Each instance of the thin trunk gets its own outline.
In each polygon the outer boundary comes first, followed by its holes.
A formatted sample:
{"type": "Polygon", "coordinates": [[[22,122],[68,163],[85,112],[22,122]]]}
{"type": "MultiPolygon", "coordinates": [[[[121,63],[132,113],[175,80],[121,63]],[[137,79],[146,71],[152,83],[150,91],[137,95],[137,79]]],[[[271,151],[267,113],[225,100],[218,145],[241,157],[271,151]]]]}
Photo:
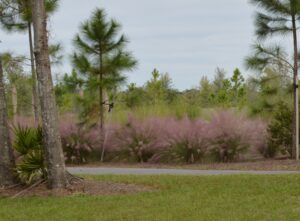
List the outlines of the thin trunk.
{"type": "MultiPolygon", "coordinates": [[[[104,107],[105,103],[104,105],[103,94],[103,88],[101,85],[99,88],[99,99],[100,105],[99,109],[100,108],[99,112],[100,118],[100,129],[103,130],[104,126],[104,107]]],[[[102,75],[100,75],[100,82],[102,82],[102,75]]]]}
{"type": "Polygon", "coordinates": [[[45,10],[44,0],[33,0],[32,12],[34,32],[34,49],[36,65],[36,70],[38,82],[39,96],[40,100],[42,121],[43,137],[43,144],[45,152],[45,157],[48,173],[48,180],[49,188],[54,189],[61,188],[65,188],[67,184],[66,173],[64,158],[58,126],[58,119],[57,108],[54,93],[48,48],[47,25],[47,20],[45,10]]]}
{"type": "Polygon", "coordinates": [[[79,92],[78,93],[80,98],[84,98],[84,92],[82,88],[79,88],[79,92]]]}
{"type": "Polygon", "coordinates": [[[110,109],[108,115],[108,124],[106,124],[106,127],[104,132],[105,132],[103,144],[101,156],[101,162],[104,162],[105,151],[106,147],[106,143],[110,135],[109,133],[110,133],[109,123],[110,125],[111,123],[113,111],[113,109],[110,109]]]}
{"type": "Polygon", "coordinates": [[[13,81],[11,84],[12,101],[13,117],[13,121],[14,125],[17,125],[17,108],[18,104],[17,95],[17,90],[16,85],[13,81]]]}
{"type": "Polygon", "coordinates": [[[293,94],[294,109],[293,118],[293,139],[292,156],[295,160],[299,160],[299,107],[298,98],[299,100],[298,89],[299,85],[298,84],[298,60],[297,31],[296,20],[295,16],[292,17],[293,31],[293,37],[294,57],[294,68],[293,85],[294,83],[293,94]]]}
{"type": "Polygon", "coordinates": [[[7,120],[8,120],[6,102],[5,91],[3,79],[3,76],[2,61],[0,57],[0,186],[9,186],[15,183],[14,169],[15,167],[15,161],[9,135],[9,128],[7,120]]]}
{"type": "Polygon", "coordinates": [[[33,43],[32,30],[32,26],[31,22],[28,22],[28,33],[29,37],[30,55],[31,65],[32,83],[32,106],[34,117],[35,125],[36,127],[39,123],[39,120],[38,95],[36,78],[36,74],[34,58],[33,43]]]}
{"type": "Polygon", "coordinates": [[[104,126],[104,107],[105,103],[104,105],[103,94],[103,68],[102,61],[103,63],[102,54],[102,50],[101,48],[100,57],[100,80],[99,78],[100,82],[99,93],[100,111],[100,127],[101,131],[103,130],[104,126]]]}
{"type": "Polygon", "coordinates": [[[104,101],[102,101],[106,103],[105,104],[103,108],[104,109],[104,113],[107,113],[109,109],[109,104],[108,106],[109,100],[108,94],[107,90],[103,90],[103,97],[104,101]]]}
{"type": "Polygon", "coordinates": [[[102,49],[100,49],[100,54],[99,58],[100,66],[99,84],[100,82],[99,91],[99,96],[100,108],[99,112],[100,118],[100,143],[101,141],[100,148],[102,149],[101,158],[101,162],[103,162],[104,158],[104,145],[105,141],[104,128],[104,107],[105,103],[103,99],[103,66],[102,61],[103,63],[102,53],[102,49]]]}

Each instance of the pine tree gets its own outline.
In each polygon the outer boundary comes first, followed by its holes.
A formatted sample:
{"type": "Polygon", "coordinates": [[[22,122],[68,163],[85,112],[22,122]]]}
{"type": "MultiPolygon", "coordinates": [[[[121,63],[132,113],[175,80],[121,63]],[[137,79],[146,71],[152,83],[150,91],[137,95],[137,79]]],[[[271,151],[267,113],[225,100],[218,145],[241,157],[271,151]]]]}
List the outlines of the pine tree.
{"type": "Polygon", "coordinates": [[[43,144],[48,175],[48,184],[50,189],[65,188],[67,184],[65,165],[58,125],[58,118],[51,72],[48,44],[47,27],[47,21],[45,9],[45,0],[33,0],[32,12],[34,36],[34,44],[35,58],[37,70],[37,76],[41,108],[43,139],[43,144]]]}
{"type": "Polygon", "coordinates": [[[299,20],[300,10],[300,4],[299,0],[251,0],[251,3],[255,5],[261,9],[261,12],[257,12],[256,17],[256,34],[258,38],[263,40],[267,38],[271,37],[275,35],[283,35],[292,34],[293,40],[293,47],[294,51],[293,56],[293,63],[292,67],[293,71],[293,84],[294,106],[293,117],[294,115],[293,124],[293,158],[297,160],[299,159],[299,122],[298,91],[298,50],[297,33],[299,20]]]}
{"type": "Polygon", "coordinates": [[[125,36],[119,34],[121,26],[116,20],[108,20],[103,9],[96,9],[89,20],[83,23],[80,28],[80,34],[77,34],[74,39],[74,43],[76,50],[72,58],[73,63],[75,67],[82,76],[85,87],[92,91],[98,90],[99,121],[100,129],[102,130],[104,126],[104,108],[107,102],[104,98],[104,93],[109,90],[116,87],[120,84],[124,82],[126,78],[122,74],[122,72],[131,70],[136,66],[137,62],[130,53],[125,50],[128,41],[125,36]]]}

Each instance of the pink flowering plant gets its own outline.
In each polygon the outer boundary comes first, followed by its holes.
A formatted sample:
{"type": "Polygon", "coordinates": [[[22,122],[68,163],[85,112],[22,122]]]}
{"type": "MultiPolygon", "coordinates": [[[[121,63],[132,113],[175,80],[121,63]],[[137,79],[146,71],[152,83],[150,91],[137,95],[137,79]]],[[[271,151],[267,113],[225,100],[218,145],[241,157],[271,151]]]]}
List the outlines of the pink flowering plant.
{"type": "Polygon", "coordinates": [[[209,149],[211,154],[214,156],[217,161],[221,161],[226,162],[240,159],[241,155],[245,153],[250,150],[255,151],[264,146],[265,134],[264,132],[266,128],[261,124],[259,129],[256,124],[252,121],[241,116],[237,116],[231,112],[219,112],[212,117],[210,124],[209,135],[210,145],[209,149]]]}
{"type": "Polygon", "coordinates": [[[152,118],[142,121],[138,120],[129,115],[128,122],[116,131],[113,136],[115,153],[118,154],[116,158],[120,160],[124,160],[132,162],[146,162],[150,160],[154,155],[162,146],[160,139],[159,139],[161,131],[161,120],[152,118]]]}
{"type": "Polygon", "coordinates": [[[181,120],[177,120],[171,119],[166,120],[164,124],[164,129],[165,135],[161,138],[165,141],[164,143],[164,147],[160,153],[158,153],[155,159],[160,161],[167,162],[184,162],[188,163],[201,162],[203,159],[207,150],[208,144],[207,135],[206,131],[208,127],[208,123],[201,120],[192,120],[186,117],[181,120]]]}

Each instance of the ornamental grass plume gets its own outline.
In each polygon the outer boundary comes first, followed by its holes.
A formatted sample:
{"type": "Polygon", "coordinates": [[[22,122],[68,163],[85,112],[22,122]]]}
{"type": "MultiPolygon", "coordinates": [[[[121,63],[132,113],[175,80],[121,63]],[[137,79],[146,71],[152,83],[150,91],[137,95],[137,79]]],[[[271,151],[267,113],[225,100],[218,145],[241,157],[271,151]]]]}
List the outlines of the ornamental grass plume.
{"type": "Polygon", "coordinates": [[[200,119],[196,120],[192,120],[185,116],[182,120],[169,119],[165,120],[164,125],[163,135],[160,135],[164,141],[164,145],[160,153],[157,153],[154,159],[157,161],[170,162],[184,162],[188,163],[201,162],[206,154],[208,143],[207,135],[208,123],[200,119]]]}
{"type": "Polygon", "coordinates": [[[266,125],[262,122],[258,120],[251,120],[244,117],[228,111],[222,111],[214,114],[210,122],[209,137],[210,143],[209,152],[214,156],[217,161],[223,161],[223,162],[236,160],[240,159],[243,154],[250,151],[257,150],[265,145],[266,135],[266,125]]]}

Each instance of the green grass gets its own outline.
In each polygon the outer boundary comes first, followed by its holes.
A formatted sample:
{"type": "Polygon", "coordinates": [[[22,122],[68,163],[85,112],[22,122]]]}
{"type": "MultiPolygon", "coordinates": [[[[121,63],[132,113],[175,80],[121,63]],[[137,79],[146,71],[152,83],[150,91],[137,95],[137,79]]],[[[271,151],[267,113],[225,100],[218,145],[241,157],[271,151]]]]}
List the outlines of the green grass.
{"type": "Polygon", "coordinates": [[[128,221],[187,221],[191,220],[200,221],[251,221],[267,220],[274,221],[286,221],[299,220],[300,214],[300,175],[234,175],[230,176],[203,176],[199,177],[185,176],[103,176],[93,177],[93,179],[118,182],[145,184],[160,187],[159,191],[127,195],[105,196],[75,196],[63,198],[51,198],[0,199],[0,220],[7,221],[57,221],[93,221],[97,220],[106,221],[117,221],[121,220],[128,221]]]}

